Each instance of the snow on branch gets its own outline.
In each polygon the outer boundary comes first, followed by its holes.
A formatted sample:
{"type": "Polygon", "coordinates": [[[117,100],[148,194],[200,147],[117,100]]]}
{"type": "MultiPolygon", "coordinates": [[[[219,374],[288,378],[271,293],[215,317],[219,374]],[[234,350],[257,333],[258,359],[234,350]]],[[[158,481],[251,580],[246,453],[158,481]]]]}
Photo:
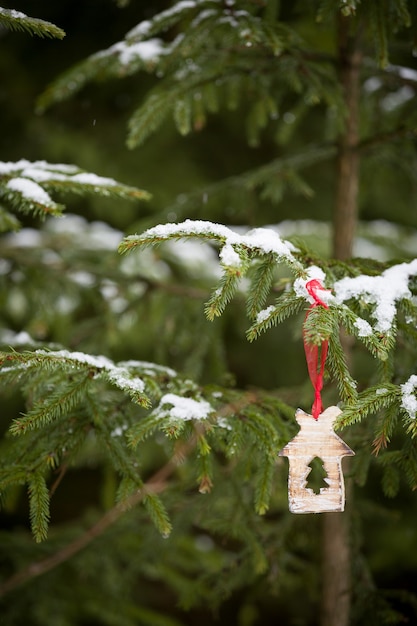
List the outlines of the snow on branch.
{"type": "MultiPolygon", "coordinates": [[[[206,316],[211,320],[221,315],[236,293],[240,279],[247,274],[244,293],[247,298],[247,312],[253,323],[246,334],[251,342],[273,326],[298,313],[307,304],[311,304],[311,297],[306,289],[306,283],[315,278],[320,280],[323,286],[322,297],[329,307],[327,311],[317,313],[313,327],[317,342],[327,338],[341,325],[352,335],[361,341],[375,358],[383,362],[388,360],[394,347],[396,328],[397,307],[411,309],[412,295],[409,285],[410,278],[417,274],[417,260],[390,267],[377,276],[363,274],[334,281],[331,268],[327,275],[323,269],[314,265],[307,267],[305,255],[292,244],[281,237],[275,228],[259,228],[245,232],[240,229],[233,229],[220,224],[199,220],[188,220],[176,224],[172,223],[156,226],[139,235],[130,235],[121,242],[118,250],[123,253],[138,247],[144,247],[175,239],[185,239],[194,238],[213,241],[219,248],[220,265],[223,272],[219,282],[206,306],[206,316]],[[286,289],[272,305],[275,268],[282,263],[294,273],[294,278],[285,279],[286,289]]],[[[341,356],[334,355],[335,363],[341,356]]],[[[193,252],[198,258],[198,249],[193,252]]]]}
{"type": "Polygon", "coordinates": [[[63,39],[65,36],[65,32],[57,26],[47,21],[30,17],[20,11],[0,7],[0,25],[10,29],[10,30],[25,31],[33,35],[43,37],[63,39]]]}
{"type": "Polygon", "coordinates": [[[406,412],[411,419],[416,419],[417,411],[417,399],[416,395],[417,385],[417,375],[411,375],[405,383],[400,386],[402,395],[401,402],[401,406],[406,412]]]}
{"type": "Polygon", "coordinates": [[[141,199],[147,199],[151,196],[145,191],[119,183],[113,179],[86,172],[73,165],[65,164],[51,164],[44,161],[38,161],[32,162],[22,159],[16,162],[0,162],[0,198],[8,208],[27,213],[60,215],[64,207],[51,198],[50,192],[85,194],[93,194],[134,200],[141,199]]]}
{"type": "Polygon", "coordinates": [[[219,243],[221,247],[220,258],[224,267],[235,268],[243,266],[244,260],[241,256],[242,251],[259,255],[273,254],[278,258],[297,268],[298,271],[302,270],[302,266],[294,256],[295,247],[289,242],[282,240],[277,232],[267,228],[257,228],[242,235],[221,224],[200,220],[187,220],[181,223],[160,225],[147,230],[141,235],[133,235],[126,237],[119,247],[121,253],[127,252],[136,247],[157,244],[170,239],[196,237],[210,239],[219,243]]]}
{"type": "Polygon", "coordinates": [[[168,393],[161,398],[159,405],[154,411],[154,413],[160,416],[166,417],[173,421],[181,420],[185,421],[198,420],[205,420],[216,411],[214,409],[206,400],[183,397],[172,393],[168,393]]]}
{"type": "Polygon", "coordinates": [[[272,268],[276,262],[281,262],[287,265],[298,277],[304,275],[305,271],[302,265],[295,256],[296,249],[291,243],[282,239],[275,230],[264,228],[256,228],[242,235],[223,225],[207,221],[195,220],[187,220],[182,223],[159,225],[146,231],[141,235],[132,235],[125,238],[118,248],[121,253],[127,252],[136,247],[154,245],[173,239],[196,237],[200,239],[209,239],[219,244],[220,248],[219,256],[223,274],[220,280],[220,285],[213,293],[206,306],[206,316],[211,320],[222,314],[226,306],[231,300],[235,294],[240,280],[247,272],[253,260],[261,258],[272,268]]]}
{"type": "Polygon", "coordinates": [[[151,71],[155,70],[161,57],[172,53],[181,37],[169,43],[165,42],[154,35],[165,31],[190,14],[194,14],[197,8],[202,8],[206,5],[220,4],[220,0],[185,0],[177,3],[172,7],[158,14],[152,19],[141,22],[127,33],[124,39],[103,50],[93,54],[83,61],[77,64],[51,84],[46,91],[38,100],[38,111],[42,111],[52,104],[73,95],[81,89],[90,81],[105,77],[124,77],[140,70],[151,71]]]}
{"type": "MultiPolygon", "coordinates": [[[[377,276],[361,275],[354,277],[347,277],[335,282],[333,286],[336,303],[343,303],[353,299],[360,301],[364,304],[373,306],[371,315],[375,321],[374,330],[380,333],[387,333],[391,331],[396,313],[396,305],[400,300],[410,299],[412,295],[408,285],[409,279],[417,274],[417,258],[412,261],[392,266],[377,276]]],[[[371,329],[369,324],[358,323],[358,330],[361,336],[365,336],[371,329]]]]}
{"type": "Polygon", "coordinates": [[[131,373],[126,364],[122,365],[116,364],[107,357],[92,355],[77,351],[73,352],[66,350],[49,351],[42,349],[31,352],[13,353],[0,352],[0,364],[8,363],[6,367],[0,368],[0,377],[11,372],[15,368],[18,372],[22,372],[22,363],[27,373],[32,368],[43,368],[51,371],[64,369],[66,371],[73,369],[83,371],[93,378],[100,376],[130,396],[132,400],[144,406],[149,406],[149,400],[145,392],[145,381],[136,373],[131,373]]]}

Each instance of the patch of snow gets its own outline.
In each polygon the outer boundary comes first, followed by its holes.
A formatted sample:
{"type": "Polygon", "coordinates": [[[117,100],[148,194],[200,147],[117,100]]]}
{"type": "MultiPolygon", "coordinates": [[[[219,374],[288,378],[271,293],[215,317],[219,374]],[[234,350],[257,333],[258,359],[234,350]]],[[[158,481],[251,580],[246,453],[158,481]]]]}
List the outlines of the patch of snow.
{"type": "Polygon", "coordinates": [[[373,76],[372,76],[364,82],[363,87],[364,91],[367,93],[372,93],[378,90],[382,87],[383,83],[381,79],[377,77],[373,76]]]}
{"type": "Polygon", "coordinates": [[[256,229],[249,231],[247,235],[242,237],[241,245],[248,245],[248,247],[257,247],[263,254],[273,253],[281,257],[285,257],[291,260],[295,260],[292,253],[295,251],[295,247],[289,242],[282,240],[278,232],[265,228],[256,228],[256,229]]]}
{"type": "Polygon", "coordinates": [[[142,393],[145,389],[145,384],[143,380],[137,376],[131,374],[125,366],[117,365],[105,356],[96,356],[77,351],[73,352],[64,349],[57,351],[36,350],[35,353],[40,355],[72,362],[75,364],[86,365],[105,372],[109,381],[116,385],[119,389],[129,392],[137,392],[142,393]]]}
{"type": "Polygon", "coordinates": [[[199,25],[205,20],[209,19],[214,16],[218,14],[216,10],[212,9],[207,9],[205,10],[200,12],[195,18],[192,22],[191,27],[195,27],[199,25]]]}
{"type": "Polygon", "coordinates": [[[95,174],[86,172],[82,172],[74,175],[68,178],[69,182],[74,182],[82,184],[86,184],[96,186],[116,186],[119,184],[114,179],[106,177],[102,177],[95,174]]]}
{"type": "Polygon", "coordinates": [[[336,282],[333,287],[337,303],[342,303],[352,298],[361,299],[366,303],[374,305],[372,315],[376,321],[375,330],[382,332],[390,331],[396,312],[396,303],[403,299],[412,297],[408,285],[409,276],[417,274],[417,258],[409,263],[398,264],[386,270],[379,276],[360,275],[352,278],[346,277],[336,282]]]}
{"type": "Polygon", "coordinates": [[[96,280],[95,276],[89,272],[81,270],[68,273],[68,277],[75,283],[83,287],[90,287],[95,284],[96,280]]]}
{"type": "Polygon", "coordinates": [[[417,412],[417,399],[415,393],[417,386],[417,375],[411,375],[409,379],[405,383],[400,386],[402,394],[401,406],[408,414],[411,419],[415,419],[417,412]]]}
{"type": "Polygon", "coordinates": [[[106,301],[114,300],[118,296],[119,290],[117,285],[114,281],[106,280],[100,287],[100,292],[103,297],[106,301]]]}
{"type": "Polygon", "coordinates": [[[161,398],[158,409],[163,411],[167,416],[174,420],[182,420],[186,421],[195,420],[203,420],[208,418],[210,414],[215,413],[213,408],[206,400],[195,400],[191,398],[185,398],[172,393],[168,393],[161,398]],[[169,409],[165,408],[167,404],[172,406],[169,409]]]}
{"type": "Polygon", "coordinates": [[[103,222],[92,222],[90,225],[82,240],[83,247],[87,249],[104,250],[112,250],[116,251],[122,237],[122,233],[103,222]]]}
{"type": "Polygon", "coordinates": [[[25,331],[15,332],[8,329],[5,329],[0,332],[0,339],[1,343],[13,346],[31,345],[36,343],[34,339],[25,331]]]}
{"type": "Polygon", "coordinates": [[[154,376],[154,372],[166,375],[170,377],[177,377],[177,372],[169,367],[146,361],[128,360],[129,361],[120,362],[119,366],[124,367],[128,367],[143,369],[148,370],[146,373],[154,376]]]}
{"type": "Polygon", "coordinates": [[[87,365],[99,369],[111,369],[115,367],[114,363],[106,357],[100,355],[96,356],[77,351],[72,352],[64,349],[58,351],[36,350],[35,353],[36,354],[66,361],[71,361],[83,365],[87,365]]]}
{"type": "Polygon", "coordinates": [[[116,314],[120,314],[125,311],[128,307],[128,302],[125,298],[121,297],[118,297],[113,299],[108,303],[112,312],[116,314]]]}
{"type": "Polygon", "coordinates": [[[138,377],[132,377],[129,371],[125,368],[119,367],[113,365],[111,368],[104,368],[110,381],[116,385],[120,389],[126,391],[143,393],[145,389],[145,384],[143,380],[138,377]]]}
{"type": "Polygon", "coordinates": [[[66,213],[61,219],[57,220],[55,219],[46,221],[45,228],[47,232],[58,233],[71,234],[78,235],[84,232],[88,227],[88,222],[82,216],[66,213]]]}
{"type": "MultiPolygon", "coordinates": [[[[112,178],[99,176],[93,173],[85,172],[80,172],[79,168],[70,164],[50,164],[45,161],[39,161],[31,162],[24,159],[14,162],[0,162],[0,175],[18,174],[17,178],[13,178],[6,184],[11,188],[16,188],[16,183],[12,181],[25,181],[24,183],[18,182],[17,185],[26,188],[21,192],[24,193],[25,189],[29,189],[30,183],[59,181],[77,184],[90,185],[96,187],[114,187],[120,184],[112,178]]],[[[39,187],[44,194],[47,194],[43,189],[39,187]]],[[[35,190],[33,184],[30,189],[35,190]]]]}
{"type": "MultiPolygon", "coordinates": [[[[177,235],[177,237],[199,235],[210,237],[216,237],[222,240],[223,245],[239,245],[253,249],[257,249],[261,254],[273,253],[280,257],[284,257],[292,261],[296,261],[292,253],[295,249],[293,245],[289,242],[282,240],[278,233],[270,229],[262,228],[253,229],[242,235],[221,224],[200,220],[186,220],[181,223],[171,223],[158,225],[144,232],[142,236],[156,237],[163,239],[177,235]]],[[[137,236],[131,236],[133,240],[137,236]]]]}
{"type": "Polygon", "coordinates": [[[48,206],[52,205],[53,202],[48,193],[39,185],[35,182],[29,179],[20,177],[10,179],[6,184],[6,187],[11,190],[19,192],[24,198],[32,202],[48,206]]]}
{"type": "Polygon", "coordinates": [[[40,247],[42,244],[42,233],[39,231],[32,228],[24,228],[16,233],[12,233],[7,235],[5,239],[8,245],[15,247],[26,247],[30,248],[35,247],[40,247]]]}
{"type": "Polygon", "coordinates": [[[219,427],[229,431],[233,430],[233,428],[230,423],[225,417],[220,416],[217,418],[216,425],[219,427]]]}
{"type": "Polygon", "coordinates": [[[46,227],[47,232],[61,234],[66,236],[70,235],[76,237],[77,246],[84,249],[91,250],[116,250],[123,236],[122,232],[113,228],[106,223],[101,221],[95,221],[90,223],[82,217],[76,215],[66,214],[59,220],[47,220],[46,227]]]}
{"type": "Polygon", "coordinates": [[[383,395],[389,391],[385,388],[378,388],[376,391],[376,395],[383,395]]]}
{"type": "Polygon", "coordinates": [[[416,81],[417,83],[417,70],[407,67],[394,65],[391,64],[387,67],[387,71],[398,74],[398,75],[407,80],[416,81]]]}
{"type": "Polygon", "coordinates": [[[116,49],[119,56],[119,60],[122,65],[127,65],[134,60],[139,59],[146,61],[157,61],[161,55],[166,54],[167,51],[165,47],[164,42],[160,39],[154,38],[149,40],[129,44],[125,42],[119,42],[116,49]]]}
{"type": "Polygon", "coordinates": [[[355,328],[357,328],[359,337],[367,337],[371,335],[372,335],[373,331],[371,325],[365,320],[359,317],[358,317],[354,324],[355,328]]]}
{"type": "Polygon", "coordinates": [[[242,261],[238,253],[236,252],[231,244],[225,244],[219,254],[222,265],[229,267],[238,268],[242,265],[242,261]]]}
{"type": "Polygon", "coordinates": [[[121,437],[126,429],[127,431],[128,425],[125,424],[121,426],[118,426],[110,433],[112,437],[121,437]]]}
{"type": "Polygon", "coordinates": [[[27,15],[22,12],[18,11],[14,9],[7,9],[0,7],[0,13],[7,16],[11,17],[15,19],[22,19],[27,18],[27,15]]]}
{"type": "Polygon", "coordinates": [[[274,311],[275,310],[275,306],[274,305],[270,305],[265,309],[261,310],[257,315],[256,319],[256,323],[260,324],[261,323],[265,321],[274,311]]]}
{"type": "Polygon", "coordinates": [[[149,34],[152,24],[150,20],[146,20],[139,23],[127,33],[126,38],[145,38],[149,34]]]}
{"type": "Polygon", "coordinates": [[[380,103],[382,109],[389,112],[397,108],[402,105],[406,102],[415,97],[415,91],[410,86],[406,85],[396,91],[391,93],[387,95],[382,99],[380,103]]]}
{"type": "MultiPolygon", "coordinates": [[[[307,279],[297,278],[294,282],[294,290],[297,296],[301,297],[307,300],[310,304],[314,304],[315,300],[309,293],[306,286],[311,280],[318,280],[323,283],[324,283],[326,277],[324,272],[319,266],[310,266],[307,270],[307,279]]],[[[324,288],[316,291],[318,298],[327,304],[334,300],[334,296],[328,290],[324,288]]]]}
{"type": "Polygon", "coordinates": [[[78,300],[74,297],[70,297],[65,295],[61,295],[55,300],[54,307],[56,312],[61,314],[66,315],[74,311],[78,305],[78,300]]]}
{"type": "Polygon", "coordinates": [[[79,168],[75,165],[58,163],[59,164],[51,164],[46,161],[42,160],[31,162],[25,159],[20,159],[19,161],[13,162],[0,162],[0,174],[7,175],[14,173],[22,173],[25,171],[37,172],[38,176],[42,176],[40,172],[42,170],[46,172],[63,174],[64,173],[70,175],[79,172],[79,168]]]}

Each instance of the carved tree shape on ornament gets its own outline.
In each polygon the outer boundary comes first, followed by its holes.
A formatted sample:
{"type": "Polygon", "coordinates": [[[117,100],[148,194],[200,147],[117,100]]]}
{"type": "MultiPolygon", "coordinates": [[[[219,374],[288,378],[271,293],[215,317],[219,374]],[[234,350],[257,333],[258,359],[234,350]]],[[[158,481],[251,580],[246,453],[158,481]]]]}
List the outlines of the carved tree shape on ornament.
{"type": "Polygon", "coordinates": [[[307,475],[306,487],[312,490],[315,494],[319,494],[321,491],[321,489],[327,489],[329,485],[326,479],[328,475],[324,468],[324,464],[323,460],[318,457],[316,457],[311,460],[307,467],[311,469],[307,475]]]}
{"type": "Polygon", "coordinates": [[[290,511],[294,513],[310,513],[344,511],[345,502],[345,492],[341,461],[343,456],[353,456],[354,452],[349,447],[333,430],[333,424],[342,411],[337,407],[333,406],[328,408],[315,420],[312,416],[298,409],[295,416],[300,428],[296,436],[280,451],[279,456],[288,456],[289,462],[288,495],[290,511]],[[323,461],[323,468],[327,475],[325,479],[326,487],[320,488],[319,493],[315,493],[308,485],[308,476],[311,470],[309,464],[317,457],[323,461]]]}

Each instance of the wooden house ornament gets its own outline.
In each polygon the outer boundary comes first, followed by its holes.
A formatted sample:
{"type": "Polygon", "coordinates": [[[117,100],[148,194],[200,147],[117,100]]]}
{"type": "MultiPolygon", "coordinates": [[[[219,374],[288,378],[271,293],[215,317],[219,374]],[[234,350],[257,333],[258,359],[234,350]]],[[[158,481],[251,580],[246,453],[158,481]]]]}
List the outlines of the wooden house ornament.
{"type": "Polygon", "coordinates": [[[296,436],[280,451],[278,455],[288,457],[289,462],[288,494],[290,511],[294,513],[311,513],[344,511],[345,495],[344,481],[341,464],[342,457],[351,456],[355,454],[348,446],[333,430],[333,425],[341,410],[335,406],[331,406],[321,413],[317,419],[298,408],[295,416],[300,428],[296,436]],[[328,486],[320,489],[319,493],[315,493],[313,489],[307,487],[308,474],[311,470],[309,465],[314,458],[319,458],[323,463],[323,468],[327,475],[324,479],[328,486]]]}

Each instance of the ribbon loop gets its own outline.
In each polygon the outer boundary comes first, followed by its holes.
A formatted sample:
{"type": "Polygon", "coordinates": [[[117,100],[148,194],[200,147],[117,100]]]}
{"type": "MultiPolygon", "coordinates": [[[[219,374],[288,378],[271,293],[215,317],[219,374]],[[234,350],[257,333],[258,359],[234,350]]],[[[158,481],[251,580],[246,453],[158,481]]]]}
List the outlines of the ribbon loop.
{"type": "MultiPolygon", "coordinates": [[[[303,333],[303,339],[309,376],[313,386],[315,394],[312,409],[312,416],[317,420],[319,416],[323,411],[323,406],[321,396],[321,391],[323,386],[325,363],[327,358],[328,348],[328,340],[323,341],[320,348],[320,360],[319,357],[319,346],[308,342],[306,338],[305,326],[303,333]]],[[[306,321],[312,309],[318,306],[322,306],[328,309],[328,305],[320,298],[319,292],[325,291],[319,279],[311,279],[305,286],[308,293],[314,300],[306,315],[306,321]]]]}

